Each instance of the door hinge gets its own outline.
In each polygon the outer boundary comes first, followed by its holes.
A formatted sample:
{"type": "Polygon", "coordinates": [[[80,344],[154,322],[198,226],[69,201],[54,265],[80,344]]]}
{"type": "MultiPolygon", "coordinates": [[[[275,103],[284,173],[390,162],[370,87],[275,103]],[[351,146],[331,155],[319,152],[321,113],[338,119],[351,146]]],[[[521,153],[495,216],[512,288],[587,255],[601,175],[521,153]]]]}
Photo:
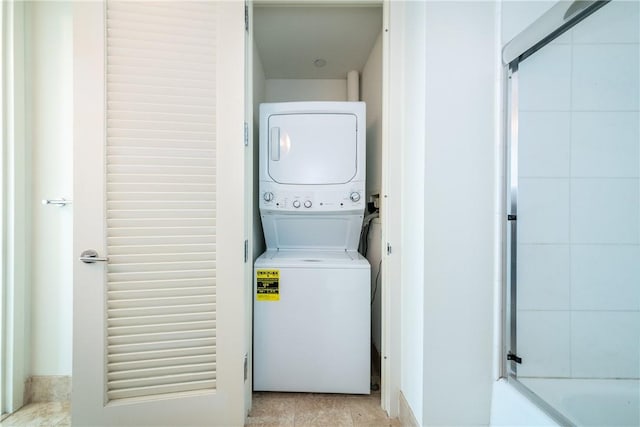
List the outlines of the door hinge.
{"type": "Polygon", "coordinates": [[[507,216],[507,220],[510,221],[516,221],[517,219],[517,215],[513,214],[508,214],[507,216]]]}
{"type": "Polygon", "coordinates": [[[248,244],[248,240],[245,240],[244,243],[244,262],[246,263],[248,260],[248,251],[249,253],[248,244]]]}
{"type": "Polygon", "coordinates": [[[247,381],[248,377],[248,357],[246,353],[245,352],[243,364],[244,363],[243,367],[244,371],[244,381],[247,381]]]}
{"type": "Polygon", "coordinates": [[[245,7],[244,9],[245,15],[244,20],[245,18],[245,31],[249,32],[249,9],[248,4],[245,3],[245,7]]]}
{"type": "Polygon", "coordinates": [[[247,146],[249,145],[249,130],[248,123],[246,122],[244,122],[244,145],[247,146]]]}
{"type": "Polygon", "coordinates": [[[512,361],[514,361],[519,364],[522,364],[522,358],[512,353],[508,353],[507,356],[507,360],[512,361]]]}
{"type": "Polygon", "coordinates": [[[387,242],[386,248],[387,252],[387,255],[390,255],[392,252],[392,247],[389,242],[388,244],[387,242]]]}

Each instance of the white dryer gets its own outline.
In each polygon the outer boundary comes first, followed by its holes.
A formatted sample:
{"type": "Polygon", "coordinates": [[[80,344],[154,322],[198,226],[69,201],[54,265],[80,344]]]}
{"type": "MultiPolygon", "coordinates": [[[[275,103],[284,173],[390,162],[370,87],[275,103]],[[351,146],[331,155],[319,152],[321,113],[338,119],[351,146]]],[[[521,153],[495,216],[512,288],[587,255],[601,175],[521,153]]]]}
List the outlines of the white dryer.
{"type": "Polygon", "coordinates": [[[370,268],[368,261],[356,252],[364,213],[365,165],[365,103],[343,102],[263,103],[260,107],[260,208],[267,249],[256,261],[254,272],[254,319],[253,378],[254,390],[368,394],[370,389],[370,268]]]}

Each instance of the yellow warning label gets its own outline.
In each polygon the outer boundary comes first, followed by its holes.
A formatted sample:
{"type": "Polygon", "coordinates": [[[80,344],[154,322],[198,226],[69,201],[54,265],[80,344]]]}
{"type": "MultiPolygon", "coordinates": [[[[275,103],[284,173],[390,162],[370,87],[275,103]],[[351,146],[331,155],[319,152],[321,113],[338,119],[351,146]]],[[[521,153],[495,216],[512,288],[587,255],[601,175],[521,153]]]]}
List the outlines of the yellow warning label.
{"type": "Polygon", "coordinates": [[[257,284],[256,289],[256,301],[279,301],[280,299],[279,285],[280,277],[280,271],[271,269],[256,270],[256,280],[257,284]]]}

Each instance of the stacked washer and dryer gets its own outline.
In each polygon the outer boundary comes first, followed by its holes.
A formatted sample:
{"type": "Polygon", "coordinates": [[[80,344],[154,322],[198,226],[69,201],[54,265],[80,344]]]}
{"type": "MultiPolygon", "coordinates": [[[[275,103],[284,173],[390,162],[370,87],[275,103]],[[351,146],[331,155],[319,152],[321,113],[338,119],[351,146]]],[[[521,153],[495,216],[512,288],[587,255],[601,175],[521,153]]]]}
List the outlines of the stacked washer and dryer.
{"type": "Polygon", "coordinates": [[[254,319],[253,382],[255,391],[278,391],[368,394],[370,390],[370,264],[357,250],[365,207],[365,104],[361,102],[290,102],[260,104],[259,184],[259,206],[267,249],[254,263],[254,319]]]}

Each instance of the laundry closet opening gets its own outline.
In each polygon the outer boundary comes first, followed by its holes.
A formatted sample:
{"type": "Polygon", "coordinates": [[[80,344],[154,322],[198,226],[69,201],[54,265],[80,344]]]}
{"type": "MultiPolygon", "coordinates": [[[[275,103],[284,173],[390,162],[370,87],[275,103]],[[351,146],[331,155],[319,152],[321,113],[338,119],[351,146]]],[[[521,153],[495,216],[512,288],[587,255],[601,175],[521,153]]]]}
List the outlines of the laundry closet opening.
{"type": "MultiPolygon", "coordinates": [[[[306,3],[255,1],[250,22],[253,38],[249,51],[252,67],[250,71],[253,103],[253,162],[254,166],[252,240],[254,262],[266,249],[259,202],[263,196],[260,191],[260,104],[292,102],[340,102],[357,100],[366,104],[366,112],[362,120],[366,133],[366,153],[365,182],[361,196],[363,200],[362,225],[356,232],[359,236],[358,252],[365,257],[370,265],[367,290],[368,295],[367,310],[370,315],[370,349],[371,371],[369,387],[373,393],[380,389],[381,319],[382,276],[380,272],[382,252],[381,224],[378,211],[382,179],[382,139],[383,11],[382,2],[346,2],[306,3]]],[[[313,268],[319,268],[325,261],[322,255],[310,254],[300,258],[301,263],[313,268]]],[[[254,390],[256,374],[256,330],[254,326],[254,390]]],[[[295,226],[295,232],[313,233],[307,226],[295,226]]],[[[350,270],[344,269],[346,277],[339,276],[339,281],[350,281],[350,270]]],[[[317,298],[313,290],[309,289],[308,299],[317,298]]],[[[333,315],[328,306],[327,316],[333,315]]],[[[254,294],[254,311],[257,298],[254,294]]],[[[300,321],[291,317],[290,322],[300,321]]]]}

